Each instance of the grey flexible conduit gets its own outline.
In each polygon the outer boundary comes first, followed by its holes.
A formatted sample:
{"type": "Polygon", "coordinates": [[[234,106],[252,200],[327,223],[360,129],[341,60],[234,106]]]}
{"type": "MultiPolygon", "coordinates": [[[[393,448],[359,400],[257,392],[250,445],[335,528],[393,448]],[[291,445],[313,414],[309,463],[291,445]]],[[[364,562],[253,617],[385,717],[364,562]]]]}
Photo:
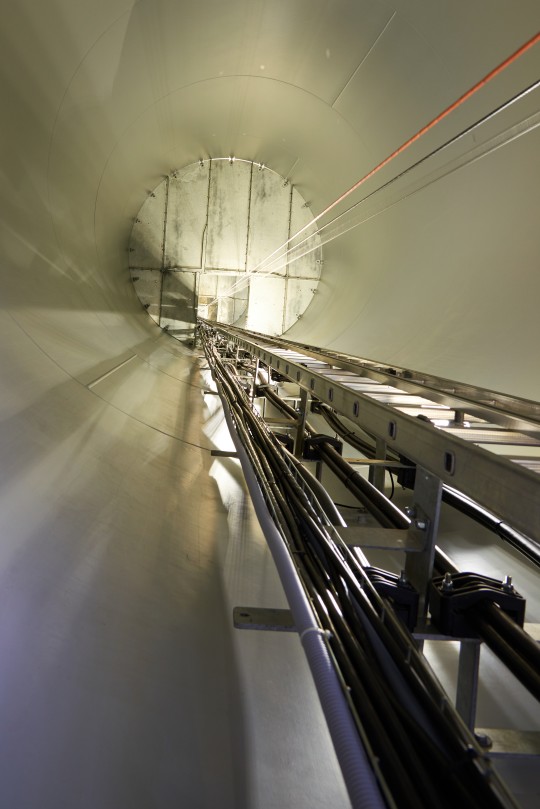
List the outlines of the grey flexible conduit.
{"type": "Polygon", "coordinates": [[[312,674],[349,795],[353,809],[386,809],[386,804],[382,797],[372,768],[355,726],[335,669],[325,632],[319,627],[287,548],[270,514],[247,454],[238,436],[219,382],[215,379],[228,428],[233,439],[258,519],[274,559],[312,674]]]}
{"type": "MultiPolygon", "coordinates": [[[[343,691],[340,705],[359,710],[362,718],[359,724],[356,712],[349,714],[357,744],[363,744],[361,751],[384,806],[396,790],[410,809],[417,805],[449,807],[458,795],[469,806],[485,805],[486,797],[506,806],[514,805],[502,784],[492,774],[489,783],[477,774],[481,758],[465,766],[471,745],[463,722],[453,710],[440,712],[438,706],[445,705],[443,692],[410,642],[410,638],[391,610],[386,610],[363,573],[358,581],[347,561],[317,527],[318,518],[283,453],[276,452],[277,445],[264,433],[249,409],[241,404],[246,395],[237,382],[229,379],[229,372],[216,354],[214,377],[219,385],[229,424],[237,428],[235,444],[240,441],[267,519],[273,514],[274,527],[301,593],[308,602],[314,624],[300,631],[307,658],[313,635],[321,664],[321,641],[325,641],[326,655],[331,666],[331,682],[344,689],[343,672],[351,692],[343,691]],[[353,648],[357,641],[347,621],[358,621],[356,601],[361,606],[362,616],[370,621],[412,689],[419,708],[434,709],[439,745],[430,744],[416,713],[404,712],[402,699],[397,701],[390,683],[380,689],[376,671],[382,663],[372,660],[375,670],[366,665],[365,652],[370,659],[373,653],[360,640],[361,650],[353,648]],[[455,792],[452,801],[437,789],[438,783],[432,774],[432,765],[441,766],[440,776],[455,792]],[[424,746],[430,765],[425,771],[411,748],[412,738],[424,746]],[[377,788],[377,777],[381,777],[378,759],[373,759],[372,736],[380,754],[384,751],[385,773],[377,788]],[[423,774],[420,780],[410,780],[402,756],[417,775],[423,774]],[[323,601],[323,608],[316,618],[317,606],[319,596],[323,601]],[[454,771],[455,766],[463,766],[462,779],[454,771]],[[322,579],[317,570],[321,563],[325,569],[322,579]],[[309,541],[306,547],[298,527],[309,541]],[[410,659],[402,657],[406,651],[411,653],[410,659]],[[326,585],[327,574],[331,585],[329,590],[326,585]],[[451,759],[455,764],[448,769],[451,759]]],[[[331,731],[337,752],[340,739],[331,731]]],[[[213,348],[209,346],[207,352],[210,365],[213,348]]],[[[343,771],[352,798],[352,788],[343,771]]],[[[362,573],[357,562],[356,573],[362,573]]]]}

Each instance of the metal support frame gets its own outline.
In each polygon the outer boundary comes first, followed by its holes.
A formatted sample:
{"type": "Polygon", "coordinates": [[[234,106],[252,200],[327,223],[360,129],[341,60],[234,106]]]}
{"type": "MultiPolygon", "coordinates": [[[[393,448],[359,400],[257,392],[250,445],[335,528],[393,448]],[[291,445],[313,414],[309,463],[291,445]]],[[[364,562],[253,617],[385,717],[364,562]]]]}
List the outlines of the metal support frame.
{"type": "MultiPolygon", "coordinates": [[[[419,615],[419,626],[426,630],[413,635],[422,643],[424,639],[437,640],[459,640],[460,646],[455,701],[456,710],[470,730],[475,730],[481,642],[480,638],[437,636],[424,620],[427,610],[427,589],[432,577],[443,486],[441,476],[418,464],[416,471],[413,504],[411,511],[412,524],[409,530],[373,529],[338,529],[348,546],[395,548],[406,551],[405,573],[410,584],[418,590],[420,596],[419,615]],[[366,541],[361,541],[360,532],[366,536],[366,541]]],[[[252,629],[293,632],[297,630],[289,610],[246,607],[234,607],[234,626],[240,629],[252,629]]],[[[294,438],[294,455],[301,457],[307,410],[311,393],[307,388],[300,386],[300,404],[298,417],[294,419],[292,412],[288,421],[295,433],[294,438]]],[[[384,466],[379,462],[386,457],[387,442],[383,437],[377,437],[376,454],[379,463],[373,461],[370,470],[370,480],[380,490],[384,489],[384,466]]],[[[255,397],[255,376],[251,393],[251,402],[255,397]]],[[[286,420],[272,419],[273,422],[285,426],[286,420]]],[[[318,479],[322,465],[319,460],[317,464],[318,479]]]]}
{"type": "Polygon", "coordinates": [[[371,526],[361,527],[352,525],[345,528],[339,527],[338,532],[346,544],[350,547],[358,547],[364,549],[374,549],[396,551],[402,551],[407,554],[412,553],[416,555],[422,554],[424,547],[424,537],[411,534],[409,530],[376,527],[371,526]]]}
{"type": "Polygon", "coordinates": [[[412,521],[409,531],[412,538],[422,542],[423,550],[418,553],[407,554],[405,564],[405,571],[408,579],[420,594],[419,611],[419,616],[424,617],[427,612],[427,596],[428,586],[433,574],[435,547],[439,522],[442,491],[442,483],[440,479],[424,468],[417,467],[412,510],[410,514],[412,521]]]}
{"type": "Polygon", "coordinates": [[[259,370],[260,362],[259,358],[256,358],[255,362],[255,366],[253,374],[251,393],[251,402],[253,403],[255,399],[255,396],[257,384],[257,378],[259,370]]]}
{"type": "MultiPolygon", "coordinates": [[[[460,639],[460,648],[455,702],[457,711],[468,727],[473,731],[475,727],[479,674],[480,653],[481,643],[479,639],[460,639]]],[[[292,615],[289,609],[238,606],[233,608],[233,624],[236,629],[281,632],[293,632],[297,631],[292,615]]],[[[437,635],[432,638],[441,641],[455,640],[453,638],[437,635]]]]}
{"type": "Polygon", "coordinates": [[[413,633],[419,649],[423,650],[425,641],[446,643],[451,642],[459,642],[459,657],[455,699],[455,708],[469,729],[474,731],[475,727],[479,678],[479,670],[481,642],[481,638],[457,637],[441,634],[431,623],[421,624],[420,629],[413,633]]]}
{"type": "Polygon", "coordinates": [[[456,693],[456,709],[469,728],[473,731],[475,726],[479,674],[480,650],[481,645],[480,640],[470,639],[461,639],[460,649],[456,693]]]}
{"type": "MultiPolygon", "coordinates": [[[[375,464],[369,466],[369,482],[376,487],[379,491],[384,492],[385,486],[385,468],[381,465],[375,464]]],[[[383,438],[377,438],[376,443],[375,458],[379,460],[384,460],[386,457],[387,443],[383,438]]]]}
{"type": "MultiPolygon", "coordinates": [[[[537,507],[540,479],[538,474],[503,457],[404,413],[351,388],[336,379],[331,379],[318,371],[318,366],[327,362],[334,367],[350,370],[364,377],[389,380],[388,374],[383,374],[364,361],[361,367],[350,359],[316,352],[302,346],[290,344],[295,353],[286,360],[289,370],[285,375],[335,410],[373,435],[388,442],[389,447],[427,469],[447,484],[464,493],[534,540],[540,541],[540,511],[537,507]],[[315,358],[311,364],[306,361],[306,355],[315,358]]],[[[474,388],[479,400],[466,405],[454,395],[434,392],[434,386],[420,385],[417,379],[412,385],[400,375],[399,386],[416,394],[421,391],[435,400],[455,408],[462,404],[467,413],[489,419],[502,426],[531,434],[531,423],[514,414],[521,404],[512,399],[509,403],[511,410],[507,413],[481,404],[481,391],[474,388]]],[[[214,324],[209,324],[220,333],[282,375],[284,371],[283,349],[288,345],[284,341],[272,343],[272,338],[214,324]]],[[[500,396],[501,407],[508,397],[500,396]]],[[[398,378],[391,376],[394,384],[398,378]]]]}
{"type": "Polygon", "coordinates": [[[294,454],[297,458],[301,458],[303,453],[305,430],[309,400],[309,395],[307,390],[301,388],[300,393],[300,410],[297,422],[294,443],[294,454]]]}
{"type": "Polygon", "coordinates": [[[292,632],[298,632],[290,609],[273,608],[249,607],[238,606],[233,608],[233,624],[236,629],[243,629],[265,631],[292,632]]]}

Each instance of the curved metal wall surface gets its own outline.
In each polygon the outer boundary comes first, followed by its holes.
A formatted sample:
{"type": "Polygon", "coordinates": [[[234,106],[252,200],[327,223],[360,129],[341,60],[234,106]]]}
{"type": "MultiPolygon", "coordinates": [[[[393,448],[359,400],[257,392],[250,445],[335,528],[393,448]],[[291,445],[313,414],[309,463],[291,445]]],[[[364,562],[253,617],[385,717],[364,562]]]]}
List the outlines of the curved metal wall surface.
{"type": "MultiPolygon", "coordinates": [[[[203,406],[199,376],[188,352],[160,332],[141,308],[129,280],[127,248],[134,215],[162,176],[203,156],[237,154],[260,161],[292,180],[316,213],[539,29],[540,11],[536,0],[435,3],[425,0],[294,0],[250,1],[98,0],[5,0],[0,34],[1,152],[0,468],[1,686],[1,774],[3,801],[12,806],[169,806],[173,800],[200,807],[347,805],[300,652],[293,638],[234,639],[226,610],[241,598],[275,607],[283,596],[231,468],[234,497],[227,505],[209,473],[214,426],[211,408],[203,406]]],[[[540,398],[530,359],[538,336],[537,295],[538,129],[429,185],[399,202],[379,194],[381,212],[327,247],[320,293],[294,331],[294,336],[540,398]]],[[[430,148],[481,117],[538,76],[538,46],[425,139],[430,148]]]]}
{"type": "MultiPolygon", "coordinates": [[[[132,220],[146,194],[168,171],[207,156],[237,154],[262,161],[295,183],[316,214],[529,38],[539,29],[540,13],[534,0],[438,4],[422,2],[265,2],[199,3],[147,0],[101,4],[49,2],[39,4],[29,1],[11,5],[3,28],[4,160],[3,207],[6,237],[14,241],[13,259],[26,265],[23,297],[57,298],[54,289],[67,288],[86,302],[73,308],[112,313],[115,350],[121,346],[128,311],[142,323],[132,292],[126,287],[126,250],[132,220]],[[47,267],[47,293],[37,293],[43,276],[38,262],[47,267]]],[[[414,195],[403,183],[403,199],[384,191],[377,195],[376,216],[326,248],[325,280],[319,300],[294,333],[386,360],[465,377],[533,396],[535,387],[523,358],[537,335],[534,314],[538,244],[534,213],[538,204],[538,128],[436,182],[427,183],[432,164],[416,172],[414,195]]],[[[369,191],[465,128],[537,79],[540,56],[537,45],[372,181],[369,191]]],[[[538,110],[538,93],[506,114],[492,131],[507,129],[538,110]]],[[[471,138],[455,146],[453,157],[471,150],[471,138]]],[[[359,199],[352,196],[337,212],[359,199]]]]}

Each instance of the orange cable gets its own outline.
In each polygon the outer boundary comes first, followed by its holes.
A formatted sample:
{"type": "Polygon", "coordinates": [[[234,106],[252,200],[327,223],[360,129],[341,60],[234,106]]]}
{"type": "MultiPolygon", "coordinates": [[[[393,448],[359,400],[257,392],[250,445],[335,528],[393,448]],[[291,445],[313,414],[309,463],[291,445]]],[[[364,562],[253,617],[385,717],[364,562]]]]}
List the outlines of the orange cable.
{"type": "MultiPolygon", "coordinates": [[[[410,145],[414,143],[495,77],[540,41],[540,31],[480,80],[472,87],[423,127],[340,196],[280,247],[275,250],[268,258],[270,258],[320,219],[357,189],[400,154],[404,152],[410,145]]],[[[266,263],[267,259],[261,263],[266,263]]]]}
{"type": "Polygon", "coordinates": [[[481,79],[472,87],[440,113],[359,180],[290,238],[247,274],[247,278],[252,275],[270,259],[329,212],[394,159],[456,109],[475,94],[479,90],[540,41],[540,31],[481,79]]]}

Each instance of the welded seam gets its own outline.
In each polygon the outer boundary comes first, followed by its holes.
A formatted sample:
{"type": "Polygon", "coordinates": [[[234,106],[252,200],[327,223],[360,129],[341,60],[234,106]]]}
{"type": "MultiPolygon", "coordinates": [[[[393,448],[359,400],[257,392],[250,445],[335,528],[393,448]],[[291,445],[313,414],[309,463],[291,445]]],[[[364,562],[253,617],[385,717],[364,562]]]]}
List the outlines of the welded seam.
{"type": "Polygon", "coordinates": [[[251,276],[266,265],[274,263],[277,259],[271,260],[285,249],[286,250],[291,241],[299,236],[315,224],[322,218],[405,151],[414,143],[419,140],[444,119],[517,60],[525,53],[540,42],[540,31],[506,58],[452,103],[409,138],[390,154],[333,201],[286,242],[278,247],[261,262],[250,271],[251,276]]]}
{"type": "Polygon", "coordinates": [[[343,94],[349,86],[362,66],[373,51],[388,28],[392,22],[397,13],[396,11],[395,11],[385,25],[381,32],[376,38],[366,54],[360,62],[335,99],[330,106],[333,108],[343,94]]]}
{"type": "Polygon", "coordinates": [[[169,186],[169,178],[168,175],[166,179],[165,200],[164,220],[163,231],[162,258],[161,264],[160,287],[158,323],[161,328],[162,314],[163,292],[165,269],[165,248],[166,230],[168,206],[169,186]]]}
{"type": "Polygon", "coordinates": [[[250,239],[251,212],[252,202],[253,178],[253,170],[254,166],[253,161],[251,162],[249,183],[248,200],[247,225],[246,243],[245,256],[245,271],[247,271],[248,263],[248,258],[250,239]]]}
{"type": "Polygon", "coordinates": [[[97,391],[91,391],[105,403],[124,415],[136,422],[150,429],[167,437],[175,440],[181,443],[207,452],[211,452],[213,448],[204,446],[200,444],[186,440],[163,429],[149,423],[135,416],[102,396],[97,391]]]}
{"type": "MultiPolygon", "coordinates": [[[[194,442],[191,442],[170,433],[146,422],[138,418],[102,396],[95,390],[90,390],[87,386],[61,366],[35,339],[18,321],[12,313],[6,311],[6,315],[10,318],[31,343],[54,365],[58,368],[60,372],[87,391],[91,393],[113,409],[132,419],[141,425],[160,433],[179,442],[198,449],[210,452],[212,448],[203,446],[194,442]]],[[[203,389],[190,383],[182,382],[182,383],[201,390],[203,389]]],[[[151,365],[145,360],[143,360],[146,364],[151,365]]]]}
{"type": "MultiPolygon", "coordinates": [[[[96,192],[94,202],[94,234],[96,230],[98,201],[105,175],[113,156],[119,147],[124,136],[137,125],[139,121],[145,117],[156,104],[173,95],[210,82],[237,79],[244,79],[269,82],[291,88],[309,97],[315,99],[326,107],[330,108],[327,101],[319,95],[292,82],[268,76],[255,76],[251,74],[230,74],[226,76],[214,76],[197,80],[177,87],[155,100],[144,108],[139,114],[135,116],[123,130],[112,147],[103,166],[96,192]]],[[[357,132],[344,115],[334,110],[344,124],[357,134],[360,139],[361,134],[357,132]]],[[[288,178],[300,160],[298,157],[289,172],[288,178]]],[[[99,248],[96,242],[96,254],[101,261],[99,248]]]]}
{"type": "MultiPolygon", "coordinates": [[[[437,182],[493,153],[498,149],[511,143],[518,138],[531,132],[540,124],[536,121],[538,113],[528,117],[483,143],[471,149],[458,158],[433,171],[422,180],[421,184],[362,219],[345,224],[344,229],[334,233],[330,228],[359,208],[382,191],[388,188],[429,160],[471,133],[478,127],[532,90],[540,87],[540,81],[536,83],[485,117],[432,151],[374,190],[321,227],[317,234],[323,246],[390,209],[399,203],[420,192],[437,182]],[[323,235],[326,231],[331,235],[323,235]]],[[[294,253],[312,240],[313,235],[309,235],[281,256],[276,257],[269,267],[284,259],[291,264],[317,250],[319,245],[309,247],[300,254],[294,253]]],[[[279,263],[276,268],[266,270],[263,275],[271,275],[278,272],[283,265],[279,263]]]]}
{"type": "Polygon", "coordinates": [[[99,376],[89,383],[85,384],[88,389],[92,389],[96,385],[110,376],[136,358],[138,355],[134,354],[127,359],[121,362],[110,370],[99,376]]]}
{"type": "MultiPolygon", "coordinates": [[[[285,279],[284,300],[282,322],[282,332],[285,332],[286,317],[288,300],[289,284],[289,277],[290,273],[289,270],[290,264],[288,260],[287,260],[285,268],[285,279]]],[[[289,201],[288,232],[287,235],[289,240],[291,236],[292,224],[293,192],[293,186],[291,182],[290,188],[289,201]]]]}
{"type": "MultiPolygon", "coordinates": [[[[101,40],[104,37],[112,30],[121,19],[127,15],[131,15],[135,7],[141,0],[137,0],[134,4],[111,22],[101,33],[89,47],[79,62],[67,84],[57,109],[52,127],[48,146],[46,175],[47,193],[48,211],[53,231],[58,248],[62,257],[65,262],[65,256],[61,244],[54,217],[52,212],[51,199],[51,166],[53,145],[60,117],[66,100],[75,79],[90,54],[101,40]]],[[[94,234],[95,230],[95,208],[94,210],[94,234]]]]}
{"type": "MultiPolygon", "coordinates": [[[[251,217],[252,192],[253,184],[253,175],[254,165],[252,160],[251,162],[250,177],[249,186],[248,203],[247,226],[245,261],[244,272],[248,273],[248,257],[250,233],[251,217]]],[[[249,310],[249,306],[251,288],[248,283],[247,290],[246,314],[249,310]]],[[[234,302],[234,296],[233,298],[233,320],[234,318],[235,309],[234,302]]]]}

